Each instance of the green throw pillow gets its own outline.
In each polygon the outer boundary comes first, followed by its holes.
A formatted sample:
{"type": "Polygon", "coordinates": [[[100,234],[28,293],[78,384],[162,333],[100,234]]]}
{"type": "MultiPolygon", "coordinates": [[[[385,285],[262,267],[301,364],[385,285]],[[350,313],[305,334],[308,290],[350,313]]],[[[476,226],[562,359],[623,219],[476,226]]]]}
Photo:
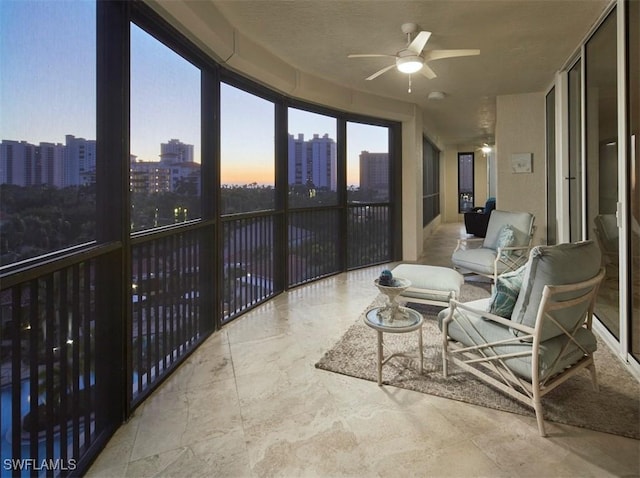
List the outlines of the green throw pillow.
{"type": "Polygon", "coordinates": [[[524,265],[517,270],[503,274],[497,278],[497,281],[493,290],[488,312],[505,318],[510,319],[523,282],[525,267],[524,265]]]}

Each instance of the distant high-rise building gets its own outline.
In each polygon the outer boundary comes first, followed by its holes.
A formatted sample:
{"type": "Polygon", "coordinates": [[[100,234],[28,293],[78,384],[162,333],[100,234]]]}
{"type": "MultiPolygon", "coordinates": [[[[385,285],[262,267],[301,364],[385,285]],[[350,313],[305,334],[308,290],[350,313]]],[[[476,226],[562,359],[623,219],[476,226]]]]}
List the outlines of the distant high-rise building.
{"type": "MultiPolygon", "coordinates": [[[[4,140],[0,143],[0,184],[12,184],[22,186],[47,185],[61,187],[94,184],[96,175],[96,141],[79,138],[69,134],[65,136],[65,144],[42,142],[37,146],[24,141],[4,140]]],[[[137,192],[167,192],[179,189],[184,193],[201,194],[200,164],[193,161],[194,149],[193,145],[185,144],[176,139],[172,139],[167,143],[161,143],[161,161],[138,162],[135,155],[131,155],[130,180],[130,190],[137,192]]]]}
{"type": "Polygon", "coordinates": [[[66,150],[65,146],[59,143],[58,144],[41,142],[37,148],[40,177],[35,180],[34,184],[45,184],[56,187],[63,187],[70,184],[66,184],[65,179],[65,160],[66,150]]]}
{"type": "Polygon", "coordinates": [[[66,146],[65,150],[64,171],[64,186],[82,185],[87,183],[87,178],[95,176],[96,162],[96,140],[87,140],[83,138],[77,138],[72,135],[66,135],[65,140],[66,146]]]}
{"type": "Polygon", "coordinates": [[[190,194],[200,195],[201,191],[201,183],[200,164],[193,162],[181,162],[172,164],[170,168],[171,172],[171,190],[183,194],[192,193],[190,194]]]}
{"type": "Polygon", "coordinates": [[[145,162],[132,159],[130,167],[130,191],[140,193],[152,193],[167,192],[171,191],[171,172],[170,168],[162,166],[160,162],[145,162]]]}
{"type": "Polygon", "coordinates": [[[0,183],[13,184],[23,186],[46,185],[58,187],[85,185],[95,181],[96,157],[96,141],[77,138],[72,135],[66,135],[64,144],[58,143],[42,142],[37,146],[24,141],[2,140],[0,151],[0,183]]]}
{"type": "Polygon", "coordinates": [[[130,178],[130,191],[151,193],[164,192],[176,192],[184,194],[200,194],[201,186],[200,164],[193,161],[194,153],[194,145],[182,143],[179,139],[172,139],[167,143],[161,143],[160,161],[138,161],[136,156],[131,155],[130,178]]]}
{"type": "Polygon", "coordinates": [[[303,134],[299,134],[297,138],[289,134],[288,159],[288,181],[290,185],[312,185],[317,188],[327,188],[335,191],[337,187],[337,156],[336,141],[325,134],[321,137],[315,133],[312,139],[305,141],[303,134]]]}
{"type": "Polygon", "coordinates": [[[161,148],[160,161],[163,163],[169,163],[173,164],[175,163],[194,162],[194,146],[192,145],[183,143],[177,139],[172,139],[167,143],[161,143],[161,148]]]}
{"type": "Polygon", "coordinates": [[[0,146],[0,183],[25,186],[48,185],[58,187],[64,187],[65,145],[43,142],[37,146],[23,141],[3,140],[0,146]]]}
{"type": "Polygon", "coordinates": [[[388,153],[373,153],[366,151],[362,151],[359,157],[360,179],[360,189],[374,192],[379,199],[387,199],[389,195],[389,157],[388,153]]]}
{"type": "Polygon", "coordinates": [[[2,140],[0,147],[0,183],[5,184],[10,184],[22,186],[32,185],[36,161],[36,146],[25,141],[2,140]]]}

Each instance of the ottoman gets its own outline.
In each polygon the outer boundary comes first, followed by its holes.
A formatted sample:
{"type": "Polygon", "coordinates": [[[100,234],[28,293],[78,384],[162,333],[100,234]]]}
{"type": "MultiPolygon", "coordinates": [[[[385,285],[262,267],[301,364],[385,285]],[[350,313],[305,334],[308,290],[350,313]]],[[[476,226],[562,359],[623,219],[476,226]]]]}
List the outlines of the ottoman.
{"type": "Polygon", "coordinates": [[[400,264],[393,269],[392,273],[394,277],[409,279],[411,286],[398,296],[398,300],[402,301],[447,306],[449,305],[449,300],[460,296],[460,289],[464,281],[463,276],[458,272],[450,268],[417,264],[400,264]]]}

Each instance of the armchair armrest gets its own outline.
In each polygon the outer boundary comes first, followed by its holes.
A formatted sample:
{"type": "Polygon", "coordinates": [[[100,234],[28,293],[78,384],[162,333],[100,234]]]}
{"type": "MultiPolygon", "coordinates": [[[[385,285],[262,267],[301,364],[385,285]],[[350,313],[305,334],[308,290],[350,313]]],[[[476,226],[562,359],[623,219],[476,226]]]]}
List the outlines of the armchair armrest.
{"type": "MultiPolygon", "coordinates": [[[[462,309],[478,316],[486,320],[494,322],[510,328],[518,330],[527,334],[533,334],[535,330],[533,328],[517,323],[510,320],[483,310],[473,308],[452,298],[450,301],[450,312],[443,322],[443,331],[446,331],[446,324],[454,320],[454,312],[456,308],[462,309]]],[[[522,335],[517,340],[523,340],[522,335]]]]}
{"type": "Polygon", "coordinates": [[[525,246],[518,246],[498,247],[496,257],[494,263],[494,272],[496,279],[498,276],[498,265],[501,264],[507,268],[499,274],[516,270],[527,262],[530,249],[531,249],[531,245],[527,245],[525,246]]]}
{"type": "MultiPolygon", "coordinates": [[[[531,356],[531,349],[518,351],[509,351],[505,353],[497,350],[496,347],[508,346],[512,344],[518,344],[525,340],[533,340],[535,329],[515,323],[509,320],[482,310],[475,309],[451,299],[449,313],[442,322],[442,336],[443,376],[448,376],[448,359],[451,358],[468,371],[474,371],[469,369],[468,364],[476,364],[482,366],[488,366],[491,370],[496,371],[495,360],[501,363],[502,359],[520,357],[531,356]],[[480,330],[487,330],[487,326],[482,326],[477,320],[500,324],[505,331],[509,328],[518,330],[527,335],[516,336],[512,333],[504,333],[487,340],[480,330]],[[466,338],[450,336],[449,327],[453,322],[466,338]],[[456,309],[460,309],[456,314],[456,309]],[[470,317],[472,314],[475,318],[470,317]]],[[[504,378],[514,377],[512,372],[508,372],[509,377],[504,378]]]]}
{"type": "Polygon", "coordinates": [[[527,245],[524,246],[517,246],[497,247],[497,256],[500,257],[504,254],[506,256],[511,256],[515,255],[520,256],[528,256],[529,250],[530,252],[531,246],[527,245]],[[525,252],[522,254],[510,254],[510,252],[516,252],[519,251],[525,252]]]}
{"type": "Polygon", "coordinates": [[[460,250],[465,250],[471,248],[477,248],[481,246],[484,241],[484,238],[461,238],[457,240],[456,250],[455,248],[454,252],[460,250]],[[474,247],[468,247],[472,245],[474,247]]]}

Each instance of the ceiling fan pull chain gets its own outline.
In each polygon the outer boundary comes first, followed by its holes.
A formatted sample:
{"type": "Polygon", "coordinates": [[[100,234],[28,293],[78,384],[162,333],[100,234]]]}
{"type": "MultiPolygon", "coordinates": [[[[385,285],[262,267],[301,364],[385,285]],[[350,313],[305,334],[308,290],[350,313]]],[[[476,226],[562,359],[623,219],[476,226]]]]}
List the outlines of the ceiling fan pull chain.
{"type": "Polygon", "coordinates": [[[411,86],[412,88],[411,74],[407,75],[409,76],[409,80],[408,93],[411,93],[412,91],[411,86]]]}

